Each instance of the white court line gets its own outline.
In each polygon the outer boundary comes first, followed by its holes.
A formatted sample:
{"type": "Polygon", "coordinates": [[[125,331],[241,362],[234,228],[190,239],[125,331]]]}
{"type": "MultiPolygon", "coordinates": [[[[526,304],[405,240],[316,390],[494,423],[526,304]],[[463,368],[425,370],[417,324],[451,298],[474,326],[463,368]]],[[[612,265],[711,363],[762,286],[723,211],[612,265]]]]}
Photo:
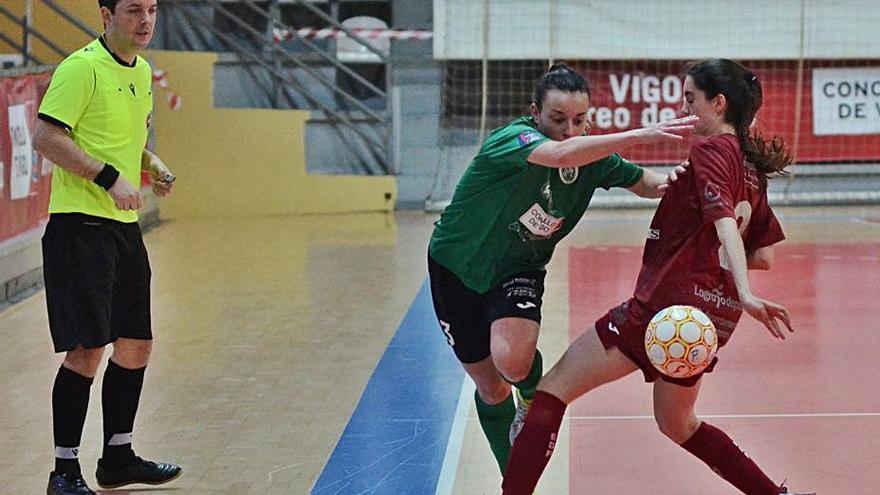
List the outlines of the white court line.
{"type": "Polygon", "coordinates": [[[465,374],[463,381],[456,411],[451,429],[442,467],[434,495],[451,495],[458,467],[464,433],[467,419],[475,389],[475,383],[465,374]]]}
{"type": "MultiPolygon", "coordinates": [[[[698,418],[713,419],[743,419],[766,418],[830,418],[853,417],[880,417],[880,412],[845,412],[841,413],[786,413],[764,414],[726,414],[704,415],[698,414],[698,418]]],[[[568,419],[575,420],[654,420],[653,415],[619,415],[615,416],[572,416],[568,419]]]]}
{"type": "Polygon", "coordinates": [[[870,225],[875,226],[880,226],[880,222],[879,222],[875,220],[871,220],[863,218],[853,218],[853,221],[870,225]]]}

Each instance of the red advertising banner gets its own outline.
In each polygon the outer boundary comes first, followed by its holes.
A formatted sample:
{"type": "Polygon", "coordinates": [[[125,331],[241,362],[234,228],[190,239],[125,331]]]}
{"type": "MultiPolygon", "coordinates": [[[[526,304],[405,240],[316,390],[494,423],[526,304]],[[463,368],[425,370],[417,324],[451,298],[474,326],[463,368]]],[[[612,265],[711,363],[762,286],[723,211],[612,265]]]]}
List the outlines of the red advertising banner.
{"type": "MultiPolygon", "coordinates": [[[[53,164],[34,151],[32,141],[39,105],[51,79],[51,72],[13,77],[0,77],[0,248],[4,242],[41,227],[48,218],[48,205],[53,164]]],[[[151,183],[149,174],[142,172],[142,187],[149,187],[151,183]]]]}
{"type": "MultiPolygon", "coordinates": [[[[759,130],[768,137],[777,135],[783,138],[800,163],[880,162],[880,133],[876,129],[880,114],[880,76],[880,61],[806,61],[799,71],[798,61],[745,61],[745,65],[755,72],[763,85],[764,103],[757,116],[759,130]],[[814,122],[814,98],[818,100],[816,108],[830,105],[833,122],[814,122]],[[821,84],[814,88],[814,69],[821,84]]],[[[593,123],[593,133],[598,134],[635,128],[681,115],[685,61],[577,62],[572,63],[590,80],[593,95],[590,116],[593,123]]],[[[627,158],[643,163],[672,163],[686,158],[687,146],[645,146],[629,150],[624,154],[627,158]]]]}
{"type": "Polygon", "coordinates": [[[51,178],[51,165],[33,150],[32,139],[39,103],[49,83],[50,73],[7,78],[0,78],[0,243],[41,226],[48,217],[47,210],[51,178]]]}

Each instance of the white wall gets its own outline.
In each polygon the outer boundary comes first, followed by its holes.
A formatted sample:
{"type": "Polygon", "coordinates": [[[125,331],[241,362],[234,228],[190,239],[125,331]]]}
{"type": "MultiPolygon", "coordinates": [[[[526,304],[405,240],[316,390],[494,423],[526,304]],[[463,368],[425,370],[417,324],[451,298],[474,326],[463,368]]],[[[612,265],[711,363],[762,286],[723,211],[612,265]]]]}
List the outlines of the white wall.
{"type": "Polygon", "coordinates": [[[859,59],[880,57],[880,37],[876,34],[880,20],[880,1],[870,0],[599,0],[434,0],[434,58],[439,59],[482,59],[484,51],[483,33],[484,1],[489,5],[489,28],[488,59],[540,59],[569,58],[587,60],[666,59],[693,59],[715,57],[742,59],[798,59],[848,58],[859,59]]]}

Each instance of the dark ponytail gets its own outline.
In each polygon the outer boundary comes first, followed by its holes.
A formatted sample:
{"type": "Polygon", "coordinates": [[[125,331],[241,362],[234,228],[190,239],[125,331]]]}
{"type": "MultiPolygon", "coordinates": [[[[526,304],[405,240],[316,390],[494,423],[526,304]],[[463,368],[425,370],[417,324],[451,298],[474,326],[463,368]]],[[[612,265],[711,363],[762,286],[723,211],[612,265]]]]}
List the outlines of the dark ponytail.
{"type": "Polygon", "coordinates": [[[778,135],[767,141],[758,131],[751,131],[752,122],[763,102],[762,86],[756,75],[738,63],[725,59],[711,59],[694,64],[688,68],[687,73],[693,80],[696,86],[705,93],[706,99],[711,99],[720,94],[724,94],[727,101],[727,109],[725,115],[725,121],[733,125],[747,161],[751,163],[762,176],[766,177],[774,174],[785,175],[789,172],[783,170],[793,161],[783,141],[778,135]]]}
{"type": "Polygon", "coordinates": [[[547,92],[554,89],[569,92],[584,92],[591,98],[591,93],[589,84],[583,76],[564,63],[555,63],[550,68],[539,80],[536,85],[533,98],[539,110],[541,109],[547,92]]]}

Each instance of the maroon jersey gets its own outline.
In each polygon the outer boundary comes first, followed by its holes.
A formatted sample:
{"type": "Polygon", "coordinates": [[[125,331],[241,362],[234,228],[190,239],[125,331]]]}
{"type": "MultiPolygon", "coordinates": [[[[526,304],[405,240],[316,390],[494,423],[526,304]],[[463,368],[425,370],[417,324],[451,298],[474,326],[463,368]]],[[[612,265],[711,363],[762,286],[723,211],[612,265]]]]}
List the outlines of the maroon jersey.
{"type": "Polygon", "coordinates": [[[690,167],[668,190],[661,201],[652,221],[645,247],[642,266],[633,296],[652,312],[674,304],[692,305],[705,311],[714,322],[722,345],[729,338],[742,312],[733,276],[716,231],[713,221],[725,217],[735,218],[747,252],[776,243],[784,239],[784,234],[767,201],[767,181],[746,163],[736,135],[724,134],[706,139],[694,145],[689,156],[690,167]]]}

